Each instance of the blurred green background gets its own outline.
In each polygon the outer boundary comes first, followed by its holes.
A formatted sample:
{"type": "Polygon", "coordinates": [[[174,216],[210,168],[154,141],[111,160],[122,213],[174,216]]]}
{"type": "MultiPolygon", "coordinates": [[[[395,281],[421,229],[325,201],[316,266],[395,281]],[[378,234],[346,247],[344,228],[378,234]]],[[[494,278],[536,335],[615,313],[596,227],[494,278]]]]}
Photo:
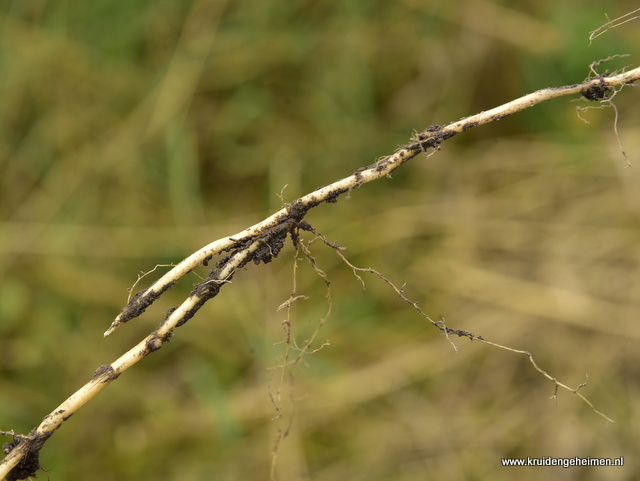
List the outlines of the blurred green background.
{"type": "MultiPolygon", "coordinates": [[[[620,137],[633,167],[627,167],[615,137],[611,108],[576,114],[584,100],[563,98],[449,140],[435,156],[416,158],[387,178],[312,210],[306,219],[329,239],[348,248],[344,253],[355,264],[380,270],[433,317],[496,342],[531,351],[541,367],[572,387],[590,379],[581,392],[616,422],[610,426],[571,393],[559,391],[533,369],[525,357],[456,338],[459,351],[378,279],[365,277],[366,289],[329,249],[317,242],[310,247],[332,284],[332,312],[314,345],[328,344],[282,374],[285,312],[275,310],[293,291],[293,250],[289,244],[273,264],[247,267],[163,348],[131,369],[60,428],[41,451],[42,476],[52,480],[269,479],[276,431],[289,429],[276,451],[277,480],[533,480],[551,476],[569,480],[636,480],[640,419],[640,315],[640,93],[629,87],[617,95],[620,137]],[[500,459],[509,456],[626,457],[624,468],[503,468],[500,459]],[[280,392],[280,417],[269,397],[280,392]]],[[[155,327],[168,308],[181,302],[206,270],[188,275],[142,316],[103,340],[102,334],[125,303],[128,289],[141,271],[176,262],[202,246],[256,223],[288,201],[347,175],[407,142],[414,132],[485,110],[537,89],[583,81],[591,62],[615,54],[632,54],[601,66],[610,70],[639,65],[640,22],[630,22],[589,43],[589,33],[606,21],[637,8],[637,2],[443,0],[351,1],[45,1],[2,1],[0,14],[0,429],[26,433],[88,379],[99,365],[110,363],[155,327]]],[[[299,345],[310,336],[327,310],[325,286],[308,265],[299,263],[298,293],[310,297],[294,308],[291,331],[299,345]]],[[[142,280],[149,283],[166,267],[142,280]]]]}

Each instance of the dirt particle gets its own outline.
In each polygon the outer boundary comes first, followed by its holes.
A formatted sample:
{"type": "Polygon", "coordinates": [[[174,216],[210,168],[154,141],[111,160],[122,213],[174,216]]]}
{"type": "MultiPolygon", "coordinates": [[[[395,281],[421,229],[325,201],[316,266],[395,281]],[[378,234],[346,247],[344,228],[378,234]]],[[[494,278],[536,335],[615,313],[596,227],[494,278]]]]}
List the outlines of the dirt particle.
{"type": "Polygon", "coordinates": [[[597,82],[586,88],[582,90],[581,94],[585,98],[590,101],[596,101],[608,98],[609,93],[613,91],[613,88],[605,84],[601,77],[597,82]]]}
{"type": "Polygon", "coordinates": [[[96,370],[92,376],[91,380],[95,380],[99,378],[101,383],[105,383],[110,382],[116,379],[120,375],[113,368],[111,365],[101,365],[96,370]]]}
{"type": "MultiPolygon", "coordinates": [[[[26,455],[6,476],[6,481],[15,481],[29,478],[35,476],[36,472],[41,469],[39,462],[39,450],[30,448],[26,455]]],[[[3,445],[3,451],[5,455],[8,455],[20,442],[17,438],[12,441],[8,442],[3,445]]]]}
{"type": "Polygon", "coordinates": [[[448,129],[428,130],[437,128],[438,126],[433,126],[429,127],[418,136],[419,140],[410,146],[411,149],[425,152],[429,148],[439,149],[440,144],[444,141],[456,135],[458,132],[448,129]]]}
{"type": "Polygon", "coordinates": [[[123,309],[118,318],[120,324],[126,323],[130,320],[139,316],[159,297],[167,290],[171,288],[176,283],[173,281],[164,286],[159,292],[150,292],[146,289],[139,291],[123,309]]]}
{"type": "Polygon", "coordinates": [[[428,137],[428,135],[425,135],[425,132],[429,133],[436,132],[440,130],[441,130],[442,126],[438,124],[434,124],[426,128],[421,134],[424,138],[428,137]]]}
{"type": "Polygon", "coordinates": [[[146,342],[146,349],[148,353],[151,353],[161,348],[163,343],[159,336],[156,333],[153,337],[146,342]]]}
{"type": "Polygon", "coordinates": [[[346,192],[346,189],[341,189],[334,191],[327,195],[326,200],[327,203],[337,203],[338,198],[341,193],[346,192]]]}

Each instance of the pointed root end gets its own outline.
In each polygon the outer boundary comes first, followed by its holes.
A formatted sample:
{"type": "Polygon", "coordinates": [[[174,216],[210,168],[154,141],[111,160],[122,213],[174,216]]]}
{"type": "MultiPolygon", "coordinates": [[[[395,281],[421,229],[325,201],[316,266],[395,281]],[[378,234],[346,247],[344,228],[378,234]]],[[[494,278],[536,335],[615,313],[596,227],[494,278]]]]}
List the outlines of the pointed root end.
{"type": "Polygon", "coordinates": [[[109,336],[121,323],[116,320],[111,325],[104,333],[103,335],[105,338],[109,336]]]}

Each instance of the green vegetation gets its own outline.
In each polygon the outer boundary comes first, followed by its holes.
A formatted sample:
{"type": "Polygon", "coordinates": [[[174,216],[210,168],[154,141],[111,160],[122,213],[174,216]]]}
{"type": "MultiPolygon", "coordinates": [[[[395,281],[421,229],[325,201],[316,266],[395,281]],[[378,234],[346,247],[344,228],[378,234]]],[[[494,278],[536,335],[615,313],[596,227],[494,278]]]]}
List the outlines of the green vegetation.
{"type": "MultiPolygon", "coordinates": [[[[589,378],[581,392],[616,423],[610,426],[567,391],[550,401],[554,386],[535,371],[525,357],[455,338],[459,351],[379,279],[364,276],[366,290],[329,248],[314,242],[310,250],[331,281],[332,313],[319,333],[316,347],[329,343],[288,370],[280,386],[286,311],[276,311],[293,290],[293,250],[289,244],[273,264],[247,267],[175,335],[171,343],[130,370],[61,427],[40,454],[50,479],[81,480],[269,479],[276,430],[292,428],[279,445],[276,462],[277,480],[531,480],[564,475],[576,480],[635,479],[639,441],[638,326],[640,134],[638,90],[629,87],[617,95],[620,137],[633,167],[628,169],[615,137],[611,108],[575,114],[587,101],[557,100],[449,140],[434,157],[413,159],[390,179],[376,182],[311,211],[307,220],[359,267],[373,267],[395,282],[435,320],[442,314],[449,325],[534,354],[540,367],[575,388],[589,378]],[[501,457],[625,457],[625,468],[503,468],[501,457]],[[281,420],[269,397],[281,389],[281,420]]],[[[174,287],[140,318],[102,339],[140,272],[177,261],[211,241],[249,227],[287,202],[391,153],[417,131],[490,108],[537,89],[583,81],[592,61],[623,53],[632,55],[602,64],[601,71],[638,65],[639,21],[615,28],[589,45],[588,34],[606,20],[636,9],[635,2],[616,2],[615,8],[581,2],[400,1],[394,2],[265,1],[4,2],[0,12],[0,429],[26,433],[93,374],[147,334],[192,288],[188,281],[174,287]]],[[[310,336],[327,310],[325,285],[308,264],[300,262],[296,290],[309,298],[295,305],[291,332],[299,344],[310,336]]],[[[208,271],[192,273],[193,284],[208,271]]]]}

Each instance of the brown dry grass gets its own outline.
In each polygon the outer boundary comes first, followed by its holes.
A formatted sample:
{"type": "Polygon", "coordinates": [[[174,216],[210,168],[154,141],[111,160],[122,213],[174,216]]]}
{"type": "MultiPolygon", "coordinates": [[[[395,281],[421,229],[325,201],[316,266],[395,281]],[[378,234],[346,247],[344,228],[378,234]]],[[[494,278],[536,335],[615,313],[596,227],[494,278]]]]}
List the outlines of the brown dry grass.
{"type": "MultiPolygon", "coordinates": [[[[637,469],[639,293],[638,94],[630,88],[618,95],[621,139],[634,167],[627,169],[613,134],[611,110],[587,112],[591,125],[581,123],[570,100],[558,100],[447,142],[436,156],[411,161],[389,180],[366,186],[336,204],[317,207],[307,219],[329,239],[347,247],[345,255],[358,266],[376,268],[399,285],[433,317],[444,316],[450,327],[467,330],[499,343],[531,351],[542,368],[573,387],[590,378],[582,393],[617,423],[609,425],[568,392],[558,392],[521,356],[458,339],[459,353],[381,281],[366,277],[366,290],[328,248],[314,242],[312,252],[332,283],[333,312],[317,338],[330,344],[290,369],[282,388],[282,425],[268,396],[279,388],[277,366],[284,353],[283,311],[275,311],[292,290],[293,251],[289,246],[272,265],[247,268],[163,349],[125,375],[63,426],[43,449],[41,461],[51,479],[268,479],[277,426],[292,428],[277,450],[277,480],[537,479],[554,475],[573,480],[632,480],[637,469]],[[499,459],[508,456],[626,457],[625,468],[502,468],[499,459]]],[[[77,6],[12,2],[2,7],[0,182],[0,428],[24,432],[90,377],[97,366],[111,361],[153,327],[190,290],[190,282],[175,287],[149,312],[103,341],[102,334],[125,301],[138,272],[178,260],[213,239],[239,231],[279,207],[281,190],[286,201],[352,172],[407,141],[413,131],[493,107],[531,90],[583,80],[592,61],[616,53],[634,54],[612,66],[637,65],[638,24],[617,28],[588,46],[588,34],[604,20],[600,7],[574,2],[495,3],[466,1],[404,2],[241,2],[164,2],[126,7],[102,0],[77,6]]],[[[297,291],[310,297],[294,307],[293,334],[302,342],[326,311],[324,283],[301,263],[297,291]]],[[[629,11],[619,2],[610,17],[629,11]]]]}

